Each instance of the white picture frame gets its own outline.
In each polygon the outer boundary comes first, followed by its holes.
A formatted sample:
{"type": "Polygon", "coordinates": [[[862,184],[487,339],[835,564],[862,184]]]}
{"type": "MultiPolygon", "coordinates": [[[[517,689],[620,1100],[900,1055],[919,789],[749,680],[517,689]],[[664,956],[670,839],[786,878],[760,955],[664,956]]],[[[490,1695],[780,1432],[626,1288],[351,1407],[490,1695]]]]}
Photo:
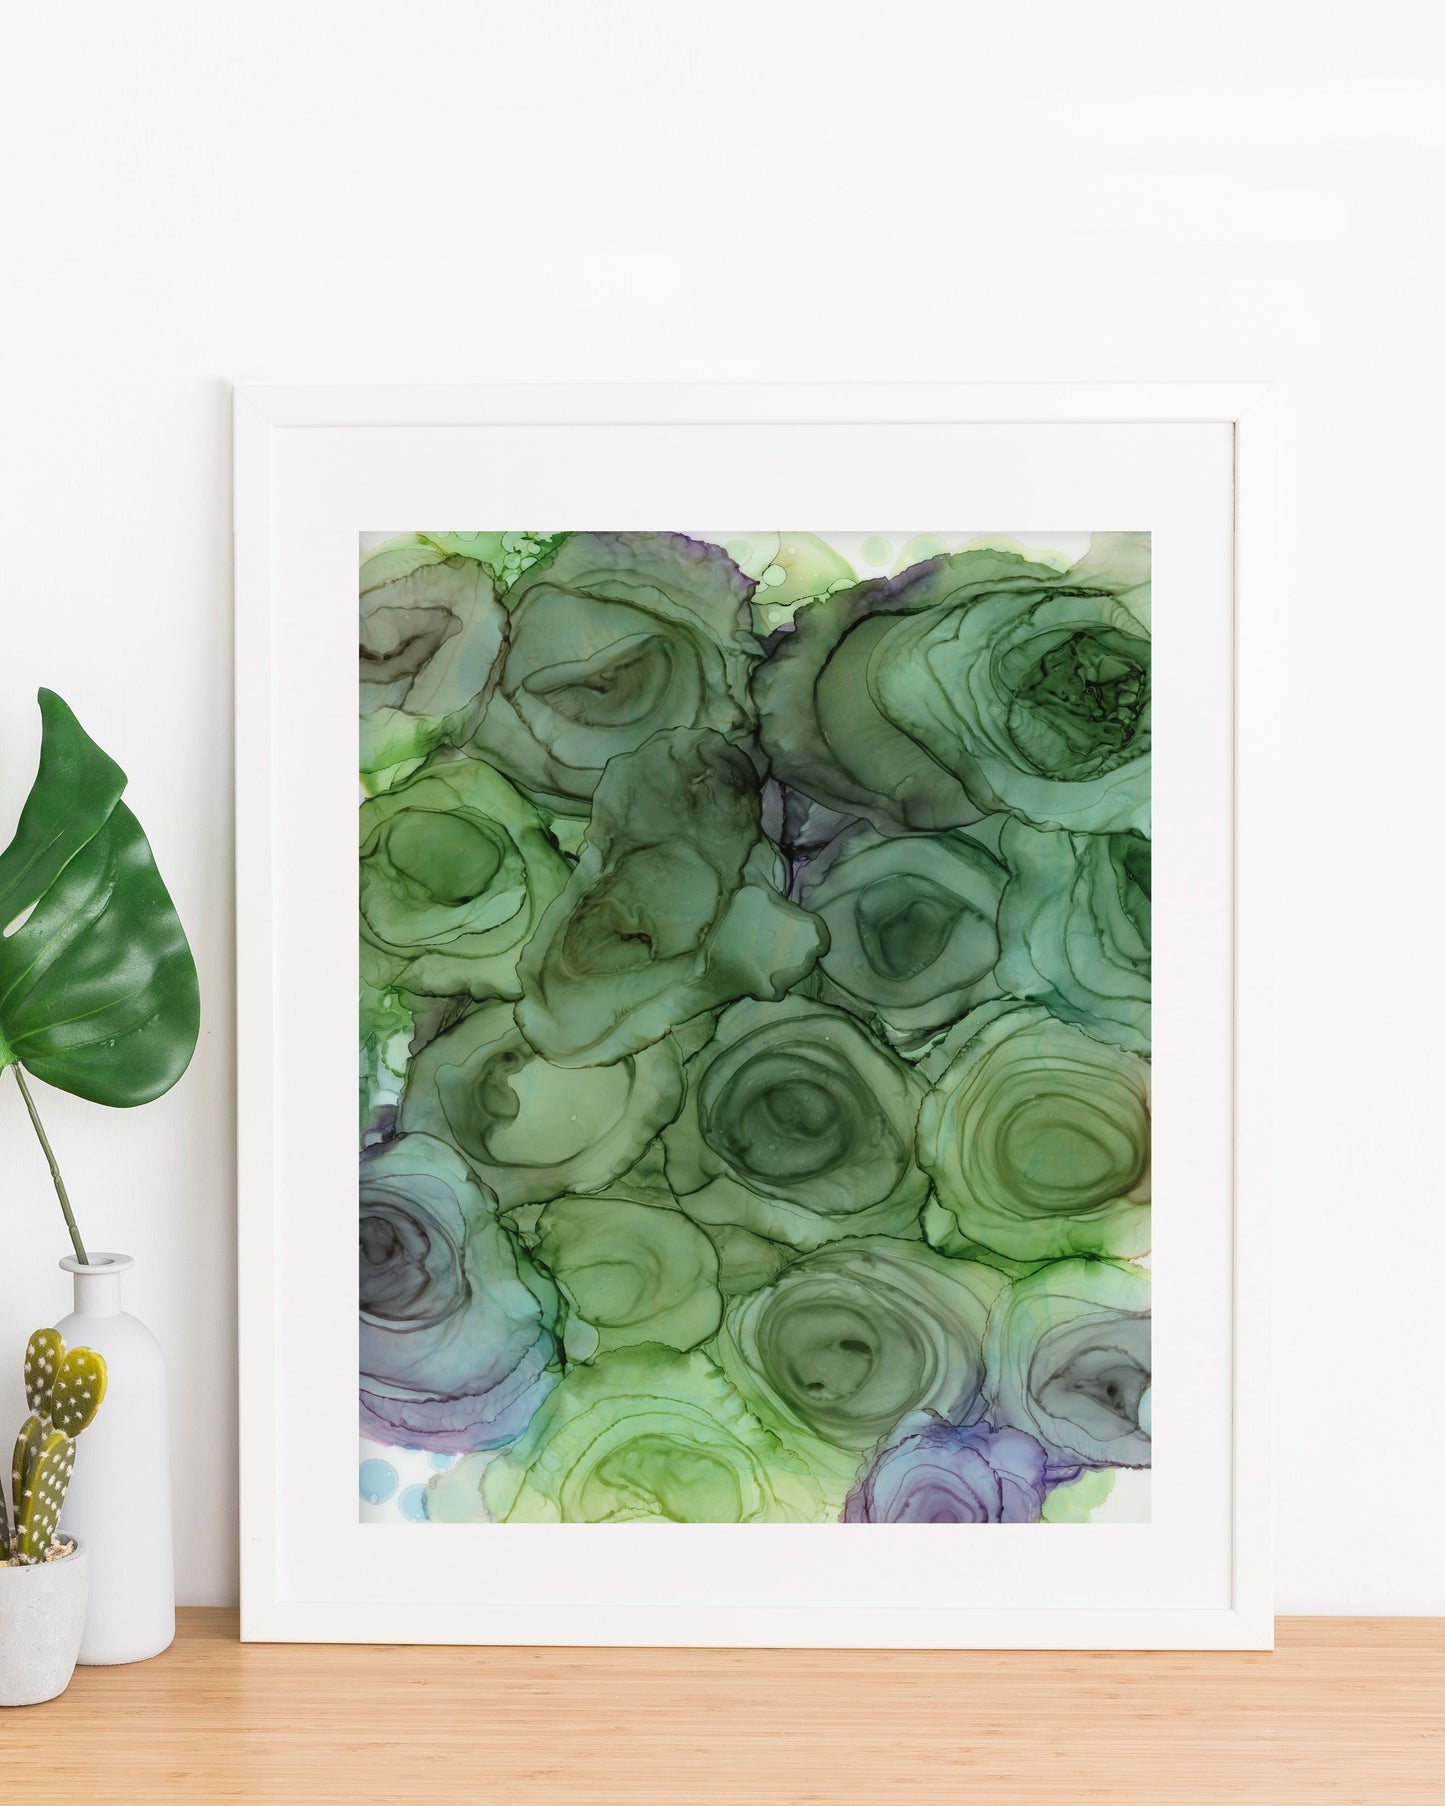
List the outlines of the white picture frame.
{"type": "MultiPolygon", "coordinates": [[[[1273,1645],[1268,1476],[1267,927],[1263,770],[1273,439],[1267,386],[1194,384],[689,387],[245,386],[234,391],[242,1637],[249,1640],[670,1645],[1264,1649],[1273,1645]],[[436,527],[644,527],[704,517],[752,526],[1023,530],[1151,527],[1160,589],[1197,597],[1196,613],[1176,628],[1180,713],[1201,732],[1156,761],[1156,821],[1168,821],[1172,786],[1203,824],[1188,885],[1207,895],[1179,938],[1175,988],[1207,1022],[1189,1089],[1214,1102],[1179,1108],[1170,1127],[1172,1171],[1197,1192],[1189,1260],[1155,1259],[1177,1313],[1193,1312],[1210,1356],[1178,1360],[1173,1454],[1149,1524],[997,1526],[959,1543],[957,1589],[940,1600],[916,1539],[962,1534],[924,1526],[380,1526],[355,1523],[355,1259],[342,1253],[346,1207],[331,1129],[353,1103],[355,937],[334,926],[354,873],[355,546],[359,531],[436,527]],[[745,1546],[775,1591],[751,1597],[738,1561],[745,1546]],[[542,1559],[552,1590],[536,1596],[521,1581],[542,1559]]],[[[1155,1346],[1170,1350],[1170,1315],[1161,1309],[1155,1346]]]]}

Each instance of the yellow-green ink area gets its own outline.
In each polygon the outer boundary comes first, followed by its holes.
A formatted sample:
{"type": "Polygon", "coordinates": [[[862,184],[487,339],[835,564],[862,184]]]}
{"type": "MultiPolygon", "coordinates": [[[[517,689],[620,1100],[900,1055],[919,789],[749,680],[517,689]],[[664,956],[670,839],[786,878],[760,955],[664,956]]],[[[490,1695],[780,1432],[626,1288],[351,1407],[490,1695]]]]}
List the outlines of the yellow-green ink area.
{"type": "Polygon", "coordinates": [[[1147,1518],[1152,1419],[1150,1339],[1150,555],[1148,534],[501,531],[363,536],[360,582],[360,1383],[362,1516],[438,1522],[1080,1523],[1147,1518]]]}

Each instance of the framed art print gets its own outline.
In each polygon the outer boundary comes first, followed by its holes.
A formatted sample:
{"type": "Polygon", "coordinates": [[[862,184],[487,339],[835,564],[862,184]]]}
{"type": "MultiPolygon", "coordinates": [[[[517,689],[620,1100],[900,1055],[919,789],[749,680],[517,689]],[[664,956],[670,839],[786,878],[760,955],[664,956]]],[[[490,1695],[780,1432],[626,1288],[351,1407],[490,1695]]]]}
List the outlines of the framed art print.
{"type": "Polygon", "coordinates": [[[1262,948],[1242,880],[1258,882],[1248,786],[1249,652],[1261,630],[1266,399],[1257,391],[1206,389],[253,389],[237,390],[237,724],[241,1166],[243,1634],[254,1638],[811,1645],[1267,1646],[1272,1634],[1265,1497],[1262,1034],[1247,977],[1262,948]]]}

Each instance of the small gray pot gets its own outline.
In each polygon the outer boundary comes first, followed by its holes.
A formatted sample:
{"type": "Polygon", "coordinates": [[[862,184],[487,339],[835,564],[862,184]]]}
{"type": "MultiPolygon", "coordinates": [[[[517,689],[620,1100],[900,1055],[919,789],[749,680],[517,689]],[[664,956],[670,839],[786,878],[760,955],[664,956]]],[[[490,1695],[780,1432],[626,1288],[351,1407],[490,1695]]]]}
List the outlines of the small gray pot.
{"type": "Polygon", "coordinates": [[[55,1698],[67,1688],[75,1666],[84,1628],[88,1593],[88,1555],[80,1545],[68,1558],[26,1566],[0,1566],[0,1707],[33,1705],[55,1698]]]}

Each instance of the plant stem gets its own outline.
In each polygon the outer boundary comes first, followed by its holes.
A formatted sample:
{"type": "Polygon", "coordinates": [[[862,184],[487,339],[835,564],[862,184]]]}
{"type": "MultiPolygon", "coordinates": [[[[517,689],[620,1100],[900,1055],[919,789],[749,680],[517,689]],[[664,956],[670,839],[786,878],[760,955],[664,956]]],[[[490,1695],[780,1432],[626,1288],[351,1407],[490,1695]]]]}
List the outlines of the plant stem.
{"type": "Polygon", "coordinates": [[[77,1258],[81,1264],[90,1265],[71,1207],[66,1188],[55,1157],[26,1082],[20,1065],[17,1060],[12,1067],[29,1115],[46,1157],[54,1185],[77,1258]]]}

